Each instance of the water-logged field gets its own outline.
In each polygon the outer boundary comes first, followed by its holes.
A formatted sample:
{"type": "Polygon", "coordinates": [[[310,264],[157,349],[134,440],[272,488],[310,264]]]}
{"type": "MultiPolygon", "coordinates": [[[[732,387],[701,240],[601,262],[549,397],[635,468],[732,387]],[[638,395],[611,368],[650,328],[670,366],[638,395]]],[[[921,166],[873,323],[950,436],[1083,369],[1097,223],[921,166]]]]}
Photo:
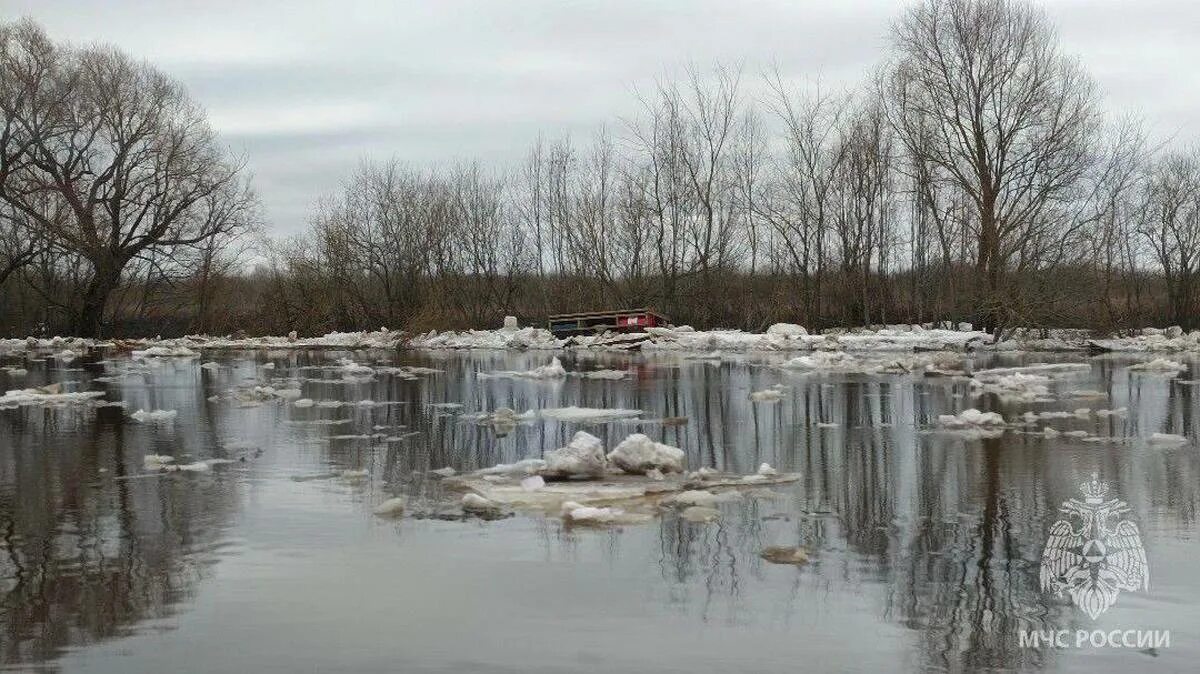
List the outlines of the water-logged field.
{"type": "Polygon", "coordinates": [[[301,352],[209,354],[202,358],[21,363],[25,376],[0,371],[4,390],[64,382],[64,391],[98,390],[126,407],[22,405],[0,411],[0,660],[12,669],[115,672],[217,671],[584,672],[870,671],[995,669],[1072,671],[1185,670],[1200,656],[1200,543],[1197,539],[1200,469],[1195,442],[1200,403],[1191,368],[1177,375],[1128,368],[1140,359],[1027,354],[981,356],[966,364],[974,368],[1071,360],[1091,368],[1057,373],[1038,401],[1003,400],[961,378],[792,372],[776,367],[781,357],[747,355],[695,361],[675,355],[563,355],[566,370],[629,370],[622,379],[478,377],[480,373],[529,370],[549,363],[548,353],[301,352]],[[431,469],[471,470],[533,457],[565,444],[578,429],[598,435],[609,449],[635,431],[686,451],[688,470],[709,467],[744,475],[766,462],[801,479],[722,501],[717,522],[694,523],[663,507],[646,524],[570,528],[553,513],[518,511],[500,520],[444,519],[459,499],[431,469]],[[1058,510],[1095,472],[1130,509],[1120,517],[1137,523],[1149,570],[1149,590],[1125,591],[1096,619],[1040,587],[1039,566],[1058,510]],[[520,411],[567,407],[640,409],[640,420],[564,421],[536,413],[498,431],[475,416],[504,407],[520,411]],[[1170,647],[1074,647],[1075,630],[1170,630],[1170,647]],[[937,417],[971,407],[1001,412],[1010,426],[947,431],[937,417]],[[759,557],[769,545],[803,546],[809,563],[778,566],[759,557]],[[1071,630],[1067,648],[1021,646],[1021,632],[1071,630]],[[144,457],[153,453],[186,465],[219,458],[194,471],[150,471],[144,457]],[[408,513],[397,520],[373,515],[375,505],[397,495],[408,498],[408,513]],[[255,384],[298,390],[311,406],[254,394],[255,384]],[[136,410],[176,410],[175,419],[135,421],[136,410]],[[782,384],[778,402],[752,402],[749,394],[782,384]],[[1028,411],[1070,413],[1020,421],[1028,411]],[[337,366],[347,357],[373,370],[337,366]],[[1184,435],[1184,444],[1153,433],[1184,435]]]}

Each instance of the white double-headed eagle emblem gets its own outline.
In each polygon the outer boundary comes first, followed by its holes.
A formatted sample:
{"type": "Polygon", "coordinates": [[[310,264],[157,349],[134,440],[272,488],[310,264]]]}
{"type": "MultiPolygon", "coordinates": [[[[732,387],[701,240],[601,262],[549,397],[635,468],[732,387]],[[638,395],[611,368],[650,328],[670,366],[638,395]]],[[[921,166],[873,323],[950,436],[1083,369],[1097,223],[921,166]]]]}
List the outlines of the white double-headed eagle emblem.
{"type": "Polygon", "coordinates": [[[1094,619],[1109,608],[1122,590],[1148,590],[1149,572],[1145,553],[1137,526],[1134,522],[1118,518],[1130,510],[1126,503],[1118,499],[1104,500],[1109,487],[1093,473],[1092,480],[1080,484],[1083,500],[1073,498],[1063,502],[1060,512],[1070,518],[1079,518],[1078,528],[1070,519],[1060,519],[1053,524],[1043,553],[1040,574],[1040,584],[1043,591],[1052,591],[1060,597],[1065,592],[1077,606],[1094,619]]]}

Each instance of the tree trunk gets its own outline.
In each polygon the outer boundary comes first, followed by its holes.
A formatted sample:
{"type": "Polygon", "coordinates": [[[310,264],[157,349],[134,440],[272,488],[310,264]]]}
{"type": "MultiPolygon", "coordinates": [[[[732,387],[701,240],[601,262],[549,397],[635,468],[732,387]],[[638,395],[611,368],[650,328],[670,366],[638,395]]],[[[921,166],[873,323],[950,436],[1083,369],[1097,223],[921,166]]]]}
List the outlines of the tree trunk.
{"type": "Polygon", "coordinates": [[[75,330],[77,336],[97,338],[103,337],[103,321],[112,293],[117,289],[119,278],[119,268],[115,263],[95,264],[95,273],[83,294],[83,301],[78,316],[75,330]]]}

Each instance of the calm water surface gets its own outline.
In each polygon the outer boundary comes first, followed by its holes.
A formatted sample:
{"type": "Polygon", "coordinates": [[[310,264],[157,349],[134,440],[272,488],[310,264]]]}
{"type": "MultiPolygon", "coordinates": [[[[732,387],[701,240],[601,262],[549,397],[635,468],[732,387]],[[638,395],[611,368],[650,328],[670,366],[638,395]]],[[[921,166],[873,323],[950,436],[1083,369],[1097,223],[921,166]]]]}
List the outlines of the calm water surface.
{"type": "MultiPolygon", "coordinates": [[[[374,352],[246,353],[218,355],[219,371],[201,370],[199,360],[30,363],[24,379],[0,378],[5,389],[63,381],[69,390],[103,390],[128,408],[0,409],[0,662],[13,671],[176,672],[396,671],[401,672],[738,672],[945,670],[1193,671],[1200,654],[1200,547],[1197,537],[1200,469],[1196,446],[1164,447],[1146,441],[1154,431],[1193,436],[1200,408],[1190,370],[1176,379],[1128,370],[1131,359],[1090,358],[1091,369],[1056,382],[1054,402],[1016,403],[973,397],[965,382],[900,375],[796,375],[771,366],[778,358],[744,355],[720,363],[635,355],[563,356],[567,369],[631,368],[634,377],[619,381],[570,378],[555,382],[476,378],[479,372],[526,369],[549,362],[549,354],[390,354],[374,352]],[[449,465],[463,471],[542,454],[584,428],[612,445],[637,430],[687,451],[689,464],[749,474],[763,461],[803,477],[769,496],[724,504],[718,524],[692,524],[668,513],[648,524],[603,530],[564,529],[559,521],[526,514],[492,522],[373,517],[371,506],[396,494],[408,495],[415,511],[449,497],[424,471],[449,465]],[[1038,568],[1049,528],[1092,471],[1108,482],[1140,527],[1150,569],[1149,592],[1125,593],[1097,620],[1039,589],[1038,568]],[[1024,411],[1129,408],[1128,416],[1054,420],[1039,424],[1105,436],[1103,443],[1009,431],[997,438],[971,439],[934,430],[937,415],[973,406],[1001,411],[1010,419],[1024,411]],[[522,410],[566,406],[638,408],[646,419],[688,417],[687,425],[579,424],[540,419],[500,438],[464,415],[504,407],[522,410]],[[1169,649],[1021,648],[1017,636],[1022,629],[1170,629],[1169,649]],[[307,399],[387,403],[301,409],[286,403],[245,404],[209,397],[253,384],[298,385],[307,399]],[[144,454],[238,460],[203,474],[145,475],[144,454]],[[420,365],[441,370],[412,379],[380,371],[369,381],[341,379],[337,358],[371,364],[420,365]],[[804,567],[771,565],[757,556],[766,545],[804,545],[813,561],[804,567]],[[137,408],[179,410],[172,425],[137,424],[126,415],[137,408]],[[751,404],[747,394],[780,383],[790,386],[779,404],[751,404]],[[356,483],[327,476],[348,469],[369,469],[371,479],[356,483]],[[1097,389],[1103,399],[1070,398],[1067,391],[1097,389]]],[[[1064,360],[1064,356],[1027,354],[977,359],[976,366],[1064,360]]]]}

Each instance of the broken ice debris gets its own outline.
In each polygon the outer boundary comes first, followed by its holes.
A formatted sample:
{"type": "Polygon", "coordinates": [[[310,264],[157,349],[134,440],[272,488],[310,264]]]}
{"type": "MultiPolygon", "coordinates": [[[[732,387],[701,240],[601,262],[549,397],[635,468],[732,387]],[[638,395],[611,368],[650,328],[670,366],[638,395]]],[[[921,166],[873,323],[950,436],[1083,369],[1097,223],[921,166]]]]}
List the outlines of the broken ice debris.
{"type": "Polygon", "coordinates": [[[607,465],[602,443],[600,439],[583,431],[578,431],[567,446],[547,453],[545,459],[546,464],[541,473],[544,477],[561,478],[575,478],[600,477],[605,473],[607,465]]]}
{"type": "Polygon", "coordinates": [[[938,424],[944,428],[953,429],[972,429],[1002,426],[1006,423],[1000,414],[993,412],[983,412],[977,409],[971,408],[963,411],[957,415],[939,415],[938,424]]]}
{"type": "Polygon", "coordinates": [[[527,371],[502,371],[487,373],[480,373],[480,378],[520,378],[540,380],[559,379],[565,377],[567,373],[557,357],[553,357],[550,364],[537,367],[527,371]]]}
{"type": "Polygon", "coordinates": [[[1179,445],[1187,443],[1187,438],[1181,435],[1155,432],[1150,437],[1151,444],[1168,445],[1179,445]]]}
{"type": "Polygon", "coordinates": [[[400,496],[385,500],[374,507],[373,512],[375,515],[383,517],[398,517],[402,515],[406,506],[406,500],[400,496]]]}
{"type": "Polygon", "coordinates": [[[750,394],[750,399],[754,402],[760,402],[771,403],[781,401],[783,393],[780,388],[776,387],[758,391],[755,391],[750,394]]]}
{"type": "Polygon", "coordinates": [[[560,511],[563,521],[574,524],[592,524],[596,525],[617,524],[632,524],[646,522],[652,518],[649,514],[628,513],[622,509],[614,507],[597,507],[585,506],[575,502],[568,501],[563,503],[560,511]]]}
{"type": "Polygon", "coordinates": [[[1164,373],[1178,373],[1187,369],[1187,365],[1180,362],[1171,360],[1164,358],[1156,358],[1149,361],[1130,365],[1128,369],[1133,370],[1164,373]]]}
{"type": "Polygon", "coordinates": [[[657,470],[660,474],[674,472],[682,472],[685,453],[681,449],[653,441],[646,434],[630,434],[607,455],[608,461],[626,473],[637,474],[645,474],[651,470],[657,470]]]}
{"type": "Polygon", "coordinates": [[[636,417],[642,414],[641,410],[612,408],[595,408],[566,407],[562,408],[550,408],[541,410],[541,416],[563,422],[604,422],[627,418],[636,417]]]}
{"type": "Polygon", "coordinates": [[[139,409],[130,415],[132,419],[140,423],[166,423],[174,420],[177,415],[177,410],[152,410],[148,411],[139,409]]]}
{"type": "Polygon", "coordinates": [[[467,493],[462,498],[460,502],[461,507],[464,512],[489,515],[499,514],[502,509],[500,505],[474,493],[467,493]]]}

